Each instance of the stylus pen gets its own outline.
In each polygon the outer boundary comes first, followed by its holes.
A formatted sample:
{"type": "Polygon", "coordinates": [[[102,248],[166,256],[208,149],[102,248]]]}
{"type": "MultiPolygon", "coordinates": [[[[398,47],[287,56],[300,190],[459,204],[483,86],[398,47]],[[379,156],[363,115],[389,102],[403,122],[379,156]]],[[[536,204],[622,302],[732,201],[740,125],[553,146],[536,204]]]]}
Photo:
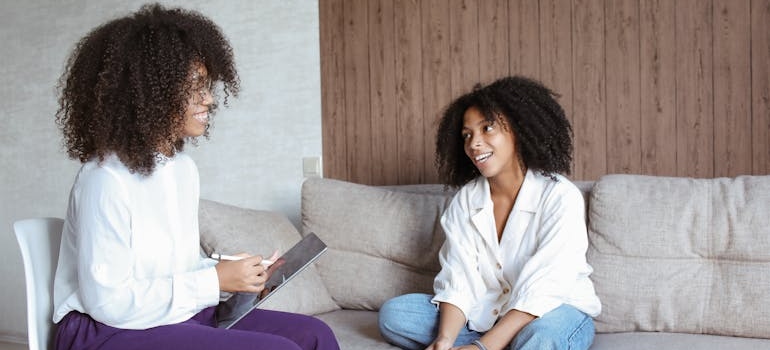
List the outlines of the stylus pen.
{"type": "MultiPolygon", "coordinates": [[[[219,260],[234,261],[243,259],[244,257],[228,255],[216,253],[212,253],[211,257],[212,259],[219,260]]],[[[271,265],[275,262],[267,259],[264,259],[259,263],[267,267],[271,265]]]]}

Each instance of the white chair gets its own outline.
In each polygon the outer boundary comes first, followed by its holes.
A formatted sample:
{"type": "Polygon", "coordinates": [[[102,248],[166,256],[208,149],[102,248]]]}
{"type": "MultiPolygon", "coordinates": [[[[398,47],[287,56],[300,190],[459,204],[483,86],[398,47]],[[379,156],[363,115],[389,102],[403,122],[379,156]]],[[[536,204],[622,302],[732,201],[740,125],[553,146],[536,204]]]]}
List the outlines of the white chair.
{"type": "Polygon", "coordinates": [[[59,218],[35,218],[16,221],[14,225],[14,231],[20,247],[24,267],[27,298],[28,340],[30,350],[54,349],[53,344],[55,329],[52,319],[53,309],[53,284],[58,258],[63,224],[63,220],[59,218]]]}

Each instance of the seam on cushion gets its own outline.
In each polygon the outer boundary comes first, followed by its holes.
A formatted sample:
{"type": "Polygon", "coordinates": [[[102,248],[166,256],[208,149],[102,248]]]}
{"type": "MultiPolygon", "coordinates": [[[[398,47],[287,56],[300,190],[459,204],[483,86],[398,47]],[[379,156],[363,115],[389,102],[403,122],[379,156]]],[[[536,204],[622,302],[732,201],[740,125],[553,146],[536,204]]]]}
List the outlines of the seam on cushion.
{"type": "Polygon", "coordinates": [[[625,257],[638,259],[657,260],[696,260],[706,262],[724,262],[743,263],[762,264],[766,264],[770,263],[770,259],[738,259],[718,258],[694,257],[655,257],[635,255],[624,254],[606,253],[597,253],[592,253],[597,256],[616,257],[625,257]]]}
{"type": "MultiPolygon", "coordinates": [[[[434,271],[425,267],[416,266],[412,264],[405,263],[399,259],[382,255],[376,255],[369,252],[356,249],[343,248],[334,246],[328,246],[329,249],[334,249],[341,252],[352,253],[370,257],[374,258],[387,260],[400,265],[411,269],[422,270],[433,273],[437,273],[440,269],[434,271]]],[[[438,255],[435,259],[438,260],[438,255]]]]}
{"type": "Polygon", "coordinates": [[[440,271],[435,271],[424,268],[403,263],[403,262],[379,255],[374,255],[370,253],[347,249],[342,249],[338,247],[328,247],[330,249],[336,250],[340,252],[349,253],[360,255],[374,259],[385,260],[408,269],[418,274],[429,276],[436,276],[434,275],[440,271]]]}

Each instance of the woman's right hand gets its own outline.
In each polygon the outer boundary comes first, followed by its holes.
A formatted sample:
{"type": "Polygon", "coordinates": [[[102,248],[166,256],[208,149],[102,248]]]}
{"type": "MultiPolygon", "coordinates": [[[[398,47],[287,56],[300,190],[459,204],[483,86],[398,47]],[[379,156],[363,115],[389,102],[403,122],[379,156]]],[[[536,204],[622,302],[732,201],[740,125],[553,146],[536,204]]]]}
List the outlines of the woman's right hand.
{"type": "MultiPolygon", "coordinates": [[[[227,292],[239,292],[260,293],[265,287],[265,283],[269,277],[269,273],[266,272],[267,268],[261,264],[263,256],[247,256],[241,260],[229,261],[221,261],[215,265],[218,276],[220,290],[227,292]]],[[[246,256],[242,254],[238,256],[246,256]]]]}

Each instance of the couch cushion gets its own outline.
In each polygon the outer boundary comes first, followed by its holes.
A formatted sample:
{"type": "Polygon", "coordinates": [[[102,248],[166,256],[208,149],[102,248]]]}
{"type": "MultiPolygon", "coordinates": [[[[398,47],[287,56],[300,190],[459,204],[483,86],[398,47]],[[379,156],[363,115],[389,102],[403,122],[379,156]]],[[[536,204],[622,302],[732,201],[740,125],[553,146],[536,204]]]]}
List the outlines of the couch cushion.
{"type": "Polygon", "coordinates": [[[695,333],[770,338],[770,204],[770,176],[706,179],[676,178],[629,175],[611,175],[601,178],[593,188],[589,213],[589,262],[595,269],[592,278],[604,309],[596,319],[598,332],[655,331],[695,333]]]}
{"type": "Polygon", "coordinates": [[[696,334],[649,332],[632,332],[630,333],[608,333],[596,335],[590,350],[644,350],[655,349],[678,350],[747,350],[770,349],[770,340],[766,339],[696,334]]]}
{"type": "MultiPolygon", "coordinates": [[[[208,254],[215,252],[227,254],[235,254],[243,252],[268,256],[277,249],[281,252],[285,252],[300,240],[301,236],[285,215],[279,213],[242,208],[207,200],[201,198],[199,212],[199,223],[202,249],[208,254]]],[[[310,314],[327,312],[340,309],[331,298],[318,273],[316,266],[311,265],[279,290],[260,307],[272,310],[310,314]]]]}
{"type": "Polygon", "coordinates": [[[326,323],[333,331],[340,345],[340,349],[361,350],[397,350],[398,348],[387,343],[381,336],[378,325],[378,313],[373,311],[355,310],[340,310],[332,312],[316,316],[326,323]]]}
{"type": "Polygon", "coordinates": [[[436,190],[442,186],[408,187],[401,191],[396,188],[383,188],[321,178],[312,178],[305,181],[302,188],[302,220],[303,232],[315,232],[329,247],[329,251],[318,260],[318,266],[322,277],[330,293],[339,306],[348,309],[376,310],[387,300],[398,295],[414,292],[432,293],[433,279],[439,269],[437,254],[445,238],[439,224],[439,219],[453,193],[436,190]]]}

